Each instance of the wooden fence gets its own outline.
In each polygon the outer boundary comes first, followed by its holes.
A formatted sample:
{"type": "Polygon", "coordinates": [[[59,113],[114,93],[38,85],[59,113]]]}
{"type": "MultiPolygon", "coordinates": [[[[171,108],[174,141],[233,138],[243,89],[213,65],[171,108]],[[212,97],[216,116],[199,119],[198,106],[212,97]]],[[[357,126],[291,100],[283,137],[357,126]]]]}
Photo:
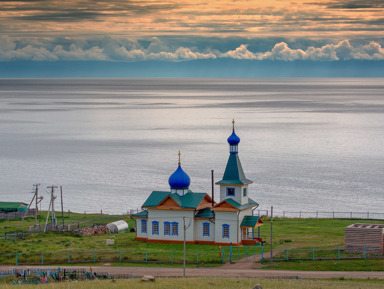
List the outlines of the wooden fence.
{"type": "Polygon", "coordinates": [[[0,213],[0,219],[10,220],[12,219],[23,218],[24,216],[26,217],[35,216],[36,209],[28,209],[27,211],[15,212],[4,213],[0,213]]]}
{"type": "MultiPolygon", "coordinates": [[[[364,212],[344,211],[304,211],[306,210],[300,211],[287,211],[275,210],[275,207],[273,213],[274,217],[295,218],[325,218],[348,219],[363,219],[380,220],[384,220],[384,213],[372,212],[368,211],[364,212]]],[[[258,210],[254,213],[260,216],[269,216],[271,211],[267,210],[258,210]]]]}

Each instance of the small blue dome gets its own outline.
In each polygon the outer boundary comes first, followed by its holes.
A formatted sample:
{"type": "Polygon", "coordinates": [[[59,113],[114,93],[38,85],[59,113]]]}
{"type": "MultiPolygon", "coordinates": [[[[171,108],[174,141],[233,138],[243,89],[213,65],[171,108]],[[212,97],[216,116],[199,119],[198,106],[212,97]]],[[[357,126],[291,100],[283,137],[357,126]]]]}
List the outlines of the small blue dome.
{"type": "Polygon", "coordinates": [[[233,131],[230,137],[229,136],[227,140],[230,145],[238,145],[240,141],[240,138],[236,135],[234,131],[233,131]]]}
{"type": "Polygon", "coordinates": [[[179,164],[178,168],[176,170],[169,178],[168,182],[172,190],[173,189],[186,189],[189,187],[190,183],[190,178],[183,170],[179,164]]]}

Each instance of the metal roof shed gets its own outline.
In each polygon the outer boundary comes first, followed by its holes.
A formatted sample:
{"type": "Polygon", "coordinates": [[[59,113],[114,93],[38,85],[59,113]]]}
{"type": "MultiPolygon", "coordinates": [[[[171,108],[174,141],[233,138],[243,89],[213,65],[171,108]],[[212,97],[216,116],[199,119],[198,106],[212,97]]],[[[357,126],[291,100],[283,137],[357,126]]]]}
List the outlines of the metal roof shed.
{"type": "Polygon", "coordinates": [[[110,233],[122,233],[128,231],[129,227],[128,223],[122,220],[118,220],[120,221],[117,221],[110,223],[106,225],[110,231],[110,233]]]}

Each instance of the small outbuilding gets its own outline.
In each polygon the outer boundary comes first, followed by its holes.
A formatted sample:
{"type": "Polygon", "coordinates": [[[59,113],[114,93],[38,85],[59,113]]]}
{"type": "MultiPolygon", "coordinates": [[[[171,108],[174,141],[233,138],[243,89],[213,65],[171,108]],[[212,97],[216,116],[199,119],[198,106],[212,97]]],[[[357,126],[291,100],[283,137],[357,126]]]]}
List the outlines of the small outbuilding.
{"type": "Polygon", "coordinates": [[[117,221],[110,223],[106,225],[111,233],[122,233],[128,231],[129,227],[128,223],[122,220],[118,220],[120,221],[117,221]]]}
{"type": "Polygon", "coordinates": [[[0,213],[4,213],[17,212],[27,211],[28,208],[28,204],[20,202],[0,202],[0,213]]]}
{"type": "Polygon", "coordinates": [[[346,252],[351,253],[362,253],[364,252],[374,254],[384,254],[384,224],[365,224],[357,223],[349,226],[345,228],[345,244],[346,252]]]}

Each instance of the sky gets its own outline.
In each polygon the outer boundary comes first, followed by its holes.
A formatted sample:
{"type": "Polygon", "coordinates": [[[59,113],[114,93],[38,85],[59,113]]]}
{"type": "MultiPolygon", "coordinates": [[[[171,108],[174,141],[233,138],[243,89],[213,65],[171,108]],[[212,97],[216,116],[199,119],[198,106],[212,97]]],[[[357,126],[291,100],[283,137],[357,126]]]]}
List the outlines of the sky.
{"type": "Polygon", "coordinates": [[[93,77],[160,77],[164,75],[168,77],[232,77],[315,76],[328,77],[373,76],[384,77],[384,55],[384,0],[299,0],[295,1],[285,0],[241,0],[203,1],[199,0],[169,1],[134,1],[112,0],[107,1],[75,0],[62,1],[54,0],[0,0],[0,77],[93,77]]]}

